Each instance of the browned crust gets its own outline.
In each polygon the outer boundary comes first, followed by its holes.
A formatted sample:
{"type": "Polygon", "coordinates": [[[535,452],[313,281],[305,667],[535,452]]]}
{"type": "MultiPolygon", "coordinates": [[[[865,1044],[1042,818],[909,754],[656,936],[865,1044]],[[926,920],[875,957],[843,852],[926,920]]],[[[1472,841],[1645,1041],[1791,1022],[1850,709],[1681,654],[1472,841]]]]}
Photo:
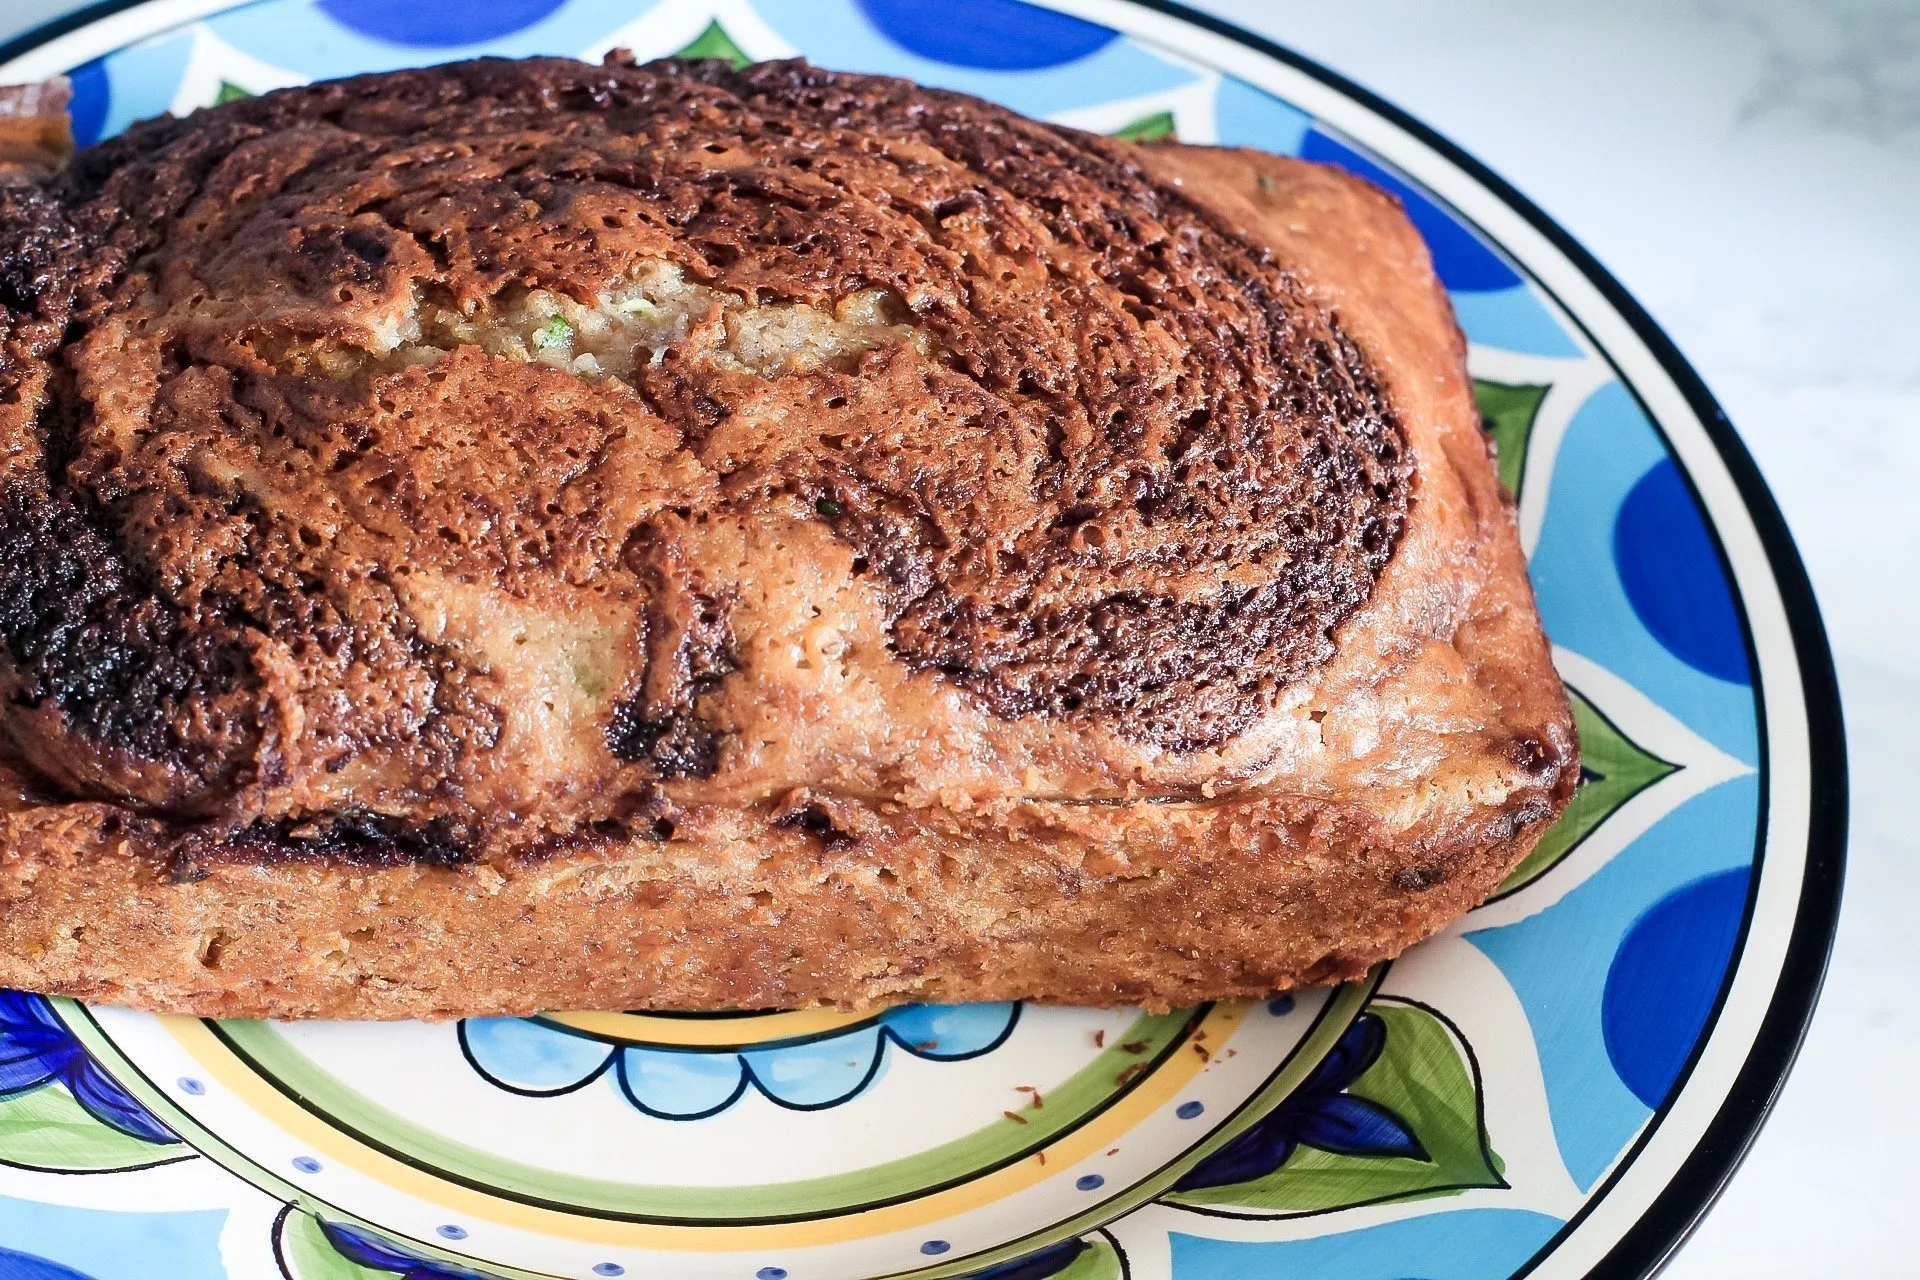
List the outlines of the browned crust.
{"type": "Polygon", "coordinates": [[[672,841],[589,839],[562,854],[515,866],[451,868],[417,865],[372,870],[313,862],[209,864],[169,873],[163,851],[101,806],[60,806],[11,815],[6,823],[0,982],[92,1000],[202,1016],[399,1018],[528,1013],[544,1009],[751,1008],[1007,999],[1162,1008],[1355,977],[1478,904],[1531,845],[1553,811],[1546,800],[1390,834],[1367,806],[1268,795],[1213,803],[1119,807],[1026,805],[993,816],[896,809],[838,814],[862,839],[842,848],[797,828],[770,836],[749,814],[682,813],[672,841]]]}
{"type": "MultiPolygon", "coordinates": [[[[18,783],[0,819],[0,983],[174,1012],[227,1016],[437,1017],[556,1008],[758,1007],[1007,998],[1162,1007],[1351,976],[1447,924],[1486,897],[1565,806],[1578,772],[1571,718],[1533,607],[1509,502],[1498,486],[1464,372],[1464,346],[1417,236],[1388,196],[1336,172],[1253,153],[1165,147],[1136,153],[1139,163],[1272,252],[1360,346],[1405,432],[1418,486],[1400,541],[1369,599],[1338,628],[1333,656],[1282,689],[1265,715],[1215,749],[1094,768],[1063,735],[969,719],[913,682],[901,685],[926,721],[928,773],[879,788],[842,778],[796,788],[790,774],[746,760],[715,784],[658,787],[573,833],[489,848],[484,858],[359,859],[319,831],[304,855],[277,859],[105,803],[46,803],[18,783]]],[[[834,707],[778,682],[760,686],[765,715],[805,742],[834,707]]]]}
{"type": "Polygon", "coordinates": [[[525,840],[527,813],[562,831],[612,817],[608,800],[655,783],[713,782],[701,798],[759,799],[841,768],[838,787],[882,795],[932,766],[973,791],[994,789],[1000,758],[1045,751],[1061,791],[1110,794],[1131,780],[1198,781],[1289,685],[1333,656],[1333,630],[1365,603],[1399,542],[1415,487],[1404,428],[1371,356],[1289,266],[1141,167],[1126,145],[1026,120],[977,99],[793,63],[614,65],[539,59],[471,62],[286,90],[129,130],[38,192],[0,200],[0,298],[24,339],[0,352],[0,724],[27,763],[66,792],[209,821],[309,820],[354,808],[464,827],[476,848],[525,840]],[[613,378],[488,353],[477,335],[537,293],[605,313],[617,292],[662,270],[739,306],[625,357],[613,378]],[[888,726],[798,752],[767,751],[773,638],[804,610],[871,640],[853,666],[885,683],[888,726]],[[891,335],[828,360],[755,369],[727,359],[740,326],[831,316],[872,296],[891,335]],[[918,748],[951,689],[991,748],[918,748]],[[509,638],[508,612],[570,634],[509,638]],[[27,334],[27,315],[65,322],[27,334]]]}

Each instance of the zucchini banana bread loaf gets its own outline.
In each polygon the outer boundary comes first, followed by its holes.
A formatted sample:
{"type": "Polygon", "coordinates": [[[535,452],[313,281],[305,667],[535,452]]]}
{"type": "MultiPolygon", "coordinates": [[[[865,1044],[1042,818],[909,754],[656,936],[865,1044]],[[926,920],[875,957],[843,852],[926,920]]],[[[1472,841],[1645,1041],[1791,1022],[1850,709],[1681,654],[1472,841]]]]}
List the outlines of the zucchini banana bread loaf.
{"type": "Polygon", "coordinates": [[[1418,236],[1390,197],[1340,172],[1246,151],[1134,145],[1030,121],[969,97],[789,62],[751,66],[488,60],[324,83],[148,123],[0,191],[0,983],[165,1011],[227,1016],[435,1017],[557,1008],[742,1008],[1008,998],[1160,1007],[1353,976],[1484,899],[1567,803],[1578,749],[1463,367],[1464,345],[1418,236]]]}

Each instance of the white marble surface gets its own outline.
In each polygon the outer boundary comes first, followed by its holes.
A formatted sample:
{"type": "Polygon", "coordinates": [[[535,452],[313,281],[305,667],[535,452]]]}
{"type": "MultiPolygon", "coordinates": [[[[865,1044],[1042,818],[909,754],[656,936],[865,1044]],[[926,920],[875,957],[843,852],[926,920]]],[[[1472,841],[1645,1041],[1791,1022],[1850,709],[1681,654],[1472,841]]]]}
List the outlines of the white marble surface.
{"type": "MultiPolygon", "coordinates": [[[[1846,700],[1853,773],[1853,832],[1846,909],[1826,995],[1799,1066],[1755,1151],[1719,1205],[1666,1273],[1675,1280],[1876,1280],[1913,1274],[1920,1114],[1910,1077],[1920,1061],[1920,927],[1920,785],[1910,776],[1920,715],[1920,128],[1920,0],[1345,0],[1210,0],[1202,6],[1313,56],[1414,112],[1522,188],[1611,267],[1676,339],[1729,411],[1778,496],[1810,567],[1830,629],[1846,700]]],[[[69,0],[0,0],[0,40],[75,5],[69,0]]]]}

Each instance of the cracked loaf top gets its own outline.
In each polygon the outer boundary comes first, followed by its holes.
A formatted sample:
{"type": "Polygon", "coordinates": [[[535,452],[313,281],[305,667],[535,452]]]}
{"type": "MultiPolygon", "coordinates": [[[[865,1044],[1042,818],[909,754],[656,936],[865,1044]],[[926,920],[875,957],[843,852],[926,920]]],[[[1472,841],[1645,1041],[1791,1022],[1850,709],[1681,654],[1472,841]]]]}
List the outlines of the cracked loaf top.
{"type": "MultiPolygon", "coordinates": [[[[137,126],[43,182],[0,188],[0,720],[33,788],[223,832],[236,856],[373,849],[433,860],[651,818],[672,803],[764,804],[790,820],[803,794],[980,807],[1024,797],[1088,801],[1194,797],[1291,778],[1309,793],[1375,774],[1409,784],[1442,753],[1431,726],[1343,744],[1327,666],[1397,556],[1426,480],[1383,344],[1356,336],[1314,274],[1141,148],[1027,120],[965,96],[797,64],[531,62],[473,62],[315,85],[137,126]]],[[[1436,590],[1397,614],[1443,636],[1466,617],[1436,590]]],[[[1526,743],[1502,748],[1523,777],[1546,766],[1526,743]]],[[[1452,703],[1467,734],[1507,730],[1452,703]]],[[[1458,335],[1433,326],[1457,370],[1458,335]]]]}

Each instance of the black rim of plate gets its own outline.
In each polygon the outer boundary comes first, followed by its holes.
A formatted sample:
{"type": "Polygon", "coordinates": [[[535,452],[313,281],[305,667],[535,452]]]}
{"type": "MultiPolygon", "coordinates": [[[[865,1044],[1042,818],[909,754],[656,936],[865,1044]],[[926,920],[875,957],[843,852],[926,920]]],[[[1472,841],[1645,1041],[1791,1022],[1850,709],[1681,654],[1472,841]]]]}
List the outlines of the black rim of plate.
{"type": "MultiPolygon", "coordinates": [[[[1712,1120],[1666,1186],[1588,1275],[1593,1280],[1641,1280],[1659,1271],[1710,1209],[1750,1149],[1785,1082],[1812,1020],[1836,932],[1844,873],[1848,807],[1846,745],[1837,678],[1811,583],[1777,504],[1723,409],[1665,332],[1615,278],[1562,227],[1503,178],[1416,117],[1337,72],[1254,33],[1173,0],[1126,0],[1239,43],[1330,87],[1393,125],[1458,168],[1525,220],[1567,258],[1636,334],[1677,387],[1719,453],[1753,522],[1783,602],[1803,689],[1809,748],[1808,844],[1799,903],[1776,989],[1743,1064],[1712,1120]]],[[[149,0],[99,0],[0,44],[0,64],[115,13],[140,7],[149,0]]],[[[1514,1275],[1526,1276],[1552,1254],[1630,1170],[1637,1150],[1657,1128],[1664,1106],[1623,1161],[1571,1220],[1514,1275]]]]}

